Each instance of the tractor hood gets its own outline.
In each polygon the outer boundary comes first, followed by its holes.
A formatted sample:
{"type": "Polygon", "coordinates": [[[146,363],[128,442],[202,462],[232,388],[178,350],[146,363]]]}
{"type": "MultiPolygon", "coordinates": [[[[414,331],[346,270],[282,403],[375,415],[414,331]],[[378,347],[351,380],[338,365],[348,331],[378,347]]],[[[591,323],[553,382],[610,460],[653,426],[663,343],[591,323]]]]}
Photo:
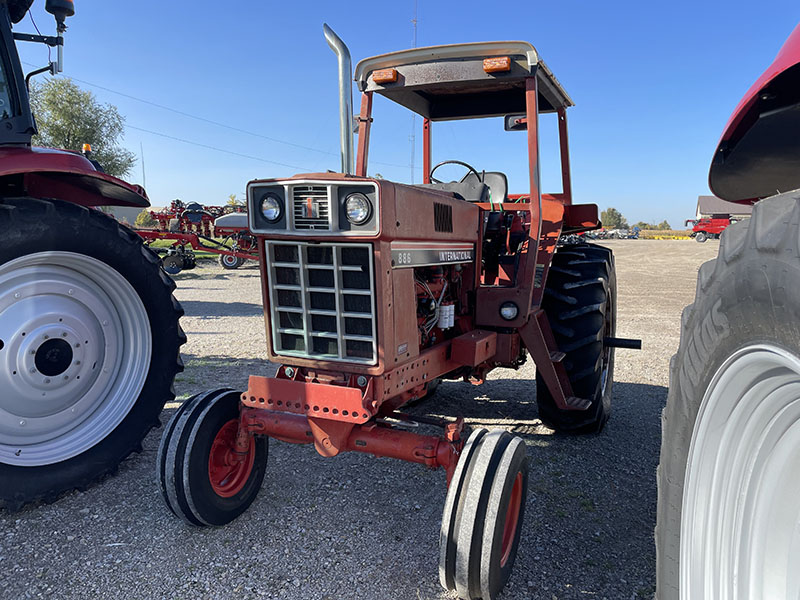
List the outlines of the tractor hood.
{"type": "Polygon", "coordinates": [[[754,202],[767,196],[800,188],[800,86],[800,24],[794,30],[772,63],[749,90],[737,107],[727,124],[712,161],[709,176],[709,186],[716,196],[732,202],[754,202]]]}

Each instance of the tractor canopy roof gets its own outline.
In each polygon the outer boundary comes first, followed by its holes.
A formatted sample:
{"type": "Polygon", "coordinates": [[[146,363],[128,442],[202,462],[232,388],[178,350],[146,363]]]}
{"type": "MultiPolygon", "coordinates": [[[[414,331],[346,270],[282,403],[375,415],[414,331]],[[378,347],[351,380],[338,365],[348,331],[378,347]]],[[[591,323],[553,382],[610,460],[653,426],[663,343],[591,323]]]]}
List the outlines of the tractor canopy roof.
{"type": "Polygon", "coordinates": [[[554,112],[560,108],[573,106],[572,100],[529,42],[505,41],[447,45],[418,48],[390,53],[361,60],[356,66],[355,77],[359,90],[376,92],[431,120],[445,120],[501,116],[526,112],[525,95],[526,85],[525,80],[535,73],[538,87],[538,107],[540,113],[554,112]]]}

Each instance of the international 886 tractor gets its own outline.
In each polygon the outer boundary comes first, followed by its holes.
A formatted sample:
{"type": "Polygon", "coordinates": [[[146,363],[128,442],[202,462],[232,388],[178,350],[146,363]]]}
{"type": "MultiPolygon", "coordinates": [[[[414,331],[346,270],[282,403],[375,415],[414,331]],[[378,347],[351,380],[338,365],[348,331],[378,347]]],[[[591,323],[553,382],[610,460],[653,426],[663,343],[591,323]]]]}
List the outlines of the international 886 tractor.
{"type": "Polygon", "coordinates": [[[178,517],[195,526],[223,525],[237,517],[255,500],[265,473],[269,438],[294,443],[312,443],[325,458],[352,451],[445,468],[449,484],[440,534],[439,574],[442,585],[463,598],[495,599],[509,578],[519,544],[528,484],[528,461],[524,441],[505,431],[463,430],[463,422],[401,413],[404,404],[427,395],[442,377],[481,383],[494,368],[518,368],[530,352],[537,369],[536,393],[541,420],[560,432],[598,432],[609,417],[615,347],[637,342],[615,338],[615,272],[611,250],[589,244],[559,245],[560,235],[599,228],[596,205],[572,204],[568,157],[566,110],[573,102],[530,44],[522,42],[477,43],[412,49],[362,60],[355,69],[355,80],[362,94],[358,125],[358,149],[354,169],[349,51],[326,25],[326,37],[339,58],[343,172],[250,181],[248,185],[249,228],[258,239],[269,359],[280,365],[274,377],[251,375],[247,391],[216,390],[194,396],[179,408],[164,431],[158,455],[158,477],[165,502],[178,517]],[[460,181],[444,183],[433,177],[441,164],[431,167],[431,131],[436,121],[503,116],[507,129],[527,132],[529,192],[509,195],[506,175],[460,163],[467,172],[460,181]],[[409,186],[367,176],[373,98],[377,93],[423,116],[425,183],[409,186]],[[542,113],[556,113],[559,124],[563,189],[558,195],[539,192],[538,119],[542,113]],[[442,427],[442,435],[420,435],[401,426],[413,422],[442,427]]]}

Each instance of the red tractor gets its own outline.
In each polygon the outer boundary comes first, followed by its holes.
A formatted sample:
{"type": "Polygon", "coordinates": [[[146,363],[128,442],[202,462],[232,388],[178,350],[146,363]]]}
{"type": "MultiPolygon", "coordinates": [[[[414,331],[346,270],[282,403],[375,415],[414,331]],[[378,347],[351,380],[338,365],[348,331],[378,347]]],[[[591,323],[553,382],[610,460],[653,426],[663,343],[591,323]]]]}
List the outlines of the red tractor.
{"type": "Polygon", "coordinates": [[[716,196],[734,202],[754,204],[752,218],[730,225],[722,235],[719,256],[700,268],[695,301],[683,311],[680,346],[671,363],[669,395],[662,419],[663,432],[658,480],[658,514],[655,534],[657,555],[657,597],[661,600],[733,599],[780,600],[800,597],[800,358],[800,128],[800,26],[791,35],[772,64],[747,93],[728,122],[710,168],[709,185],[716,196]]]}
{"type": "Polygon", "coordinates": [[[705,217],[695,220],[687,220],[685,224],[692,227],[692,232],[690,236],[700,243],[704,243],[708,239],[718,239],[724,230],[733,223],[737,222],[737,219],[732,219],[727,215],[714,215],[711,217],[705,217]]]}
{"type": "Polygon", "coordinates": [[[342,148],[342,174],[318,173],[251,181],[247,188],[250,230],[258,239],[269,359],[279,364],[276,376],[251,375],[247,391],[215,390],[192,397],[178,409],[162,435],[157,467],[161,491],[168,508],[191,526],[224,525],[243,513],[258,495],[266,468],[268,439],[313,444],[321,456],[332,457],[349,450],[445,468],[449,485],[440,534],[439,574],[442,585],[463,598],[495,599],[510,576],[520,539],[530,468],[524,441],[503,430],[464,432],[463,420],[416,416],[400,410],[405,404],[430,394],[441,379],[462,379],[479,385],[497,367],[518,368],[530,353],[537,368],[536,394],[541,420],[559,432],[599,432],[610,414],[615,347],[636,345],[636,341],[615,338],[616,280],[611,250],[587,243],[563,244],[560,236],[600,228],[596,205],[572,204],[565,114],[572,101],[532,45],[524,42],[476,43],[412,49],[361,60],[354,73],[362,97],[358,123],[358,149],[354,168],[349,51],[326,25],[326,38],[339,57],[342,148]],[[506,174],[451,160],[432,166],[431,131],[437,121],[502,116],[507,130],[522,130],[528,138],[529,190],[523,194],[509,194],[506,174]],[[424,184],[405,185],[367,176],[373,98],[378,93],[423,117],[424,184]],[[538,122],[542,113],[555,113],[559,124],[563,192],[543,195],[539,187],[538,122]],[[467,171],[461,180],[445,183],[433,177],[445,163],[456,163],[467,171]],[[407,428],[418,424],[440,428],[441,435],[422,435],[407,428]]]}
{"type": "Polygon", "coordinates": [[[130,453],[141,449],[141,440],[158,421],[164,403],[174,399],[173,379],[182,366],[178,350],[186,338],[177,323],[183,311],[171,294],[175,286],[162,270],[157,256],[143,246],[141,238],[99,210],[99,206],[149,207],[144,189],[108,175],[80,153],[31,147],[31,138],[37,131],[30,107],[26,81],[34,74],[47,71],[54,75],[61,71],[65,19],[74,13],[72,0],[47,0],[46,7],[57,21],[57,37],[12,32],[12,25],[24,18],[33,0],[5,0],[0,3],[0,105],[2,109],[0,133],[0,401],[0,505],[12,510],[32,501],[53,501],[62,491],[85,487],[114,470],[130,453]],[[25,76],[13,41],[45,43],[58,49],[58,60],[25,76]]]}

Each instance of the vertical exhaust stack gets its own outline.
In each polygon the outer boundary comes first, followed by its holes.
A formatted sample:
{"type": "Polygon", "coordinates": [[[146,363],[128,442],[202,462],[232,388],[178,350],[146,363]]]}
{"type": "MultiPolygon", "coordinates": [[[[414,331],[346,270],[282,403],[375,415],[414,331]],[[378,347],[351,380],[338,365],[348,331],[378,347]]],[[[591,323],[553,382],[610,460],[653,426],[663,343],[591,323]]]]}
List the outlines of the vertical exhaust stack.
{"type": "Polygon", "coordinates": [[[327,43],[337,56],[338,62],[340,122],[341,168],[343,173],[351,175],[354,171],[353,111],[352,104],[352,66],[350,53],[346,45],[339,37],[327,24],[323,24],[323,30],[327,43]]]}

